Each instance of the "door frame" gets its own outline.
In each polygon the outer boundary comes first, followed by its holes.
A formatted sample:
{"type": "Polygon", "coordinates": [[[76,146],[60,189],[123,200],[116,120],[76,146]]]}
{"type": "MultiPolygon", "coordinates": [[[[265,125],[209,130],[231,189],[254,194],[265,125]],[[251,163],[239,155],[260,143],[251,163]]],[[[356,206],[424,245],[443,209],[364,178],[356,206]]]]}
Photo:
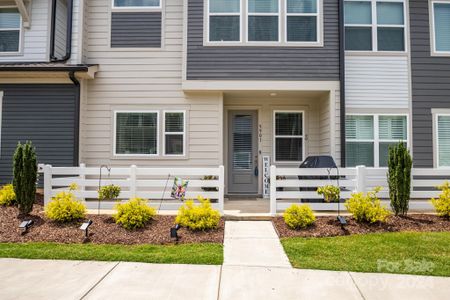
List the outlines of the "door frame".
{"type": "Polygon", "coordinates": [[[223,147],[223,158],[225,169],[225,194],[229,195],[229,186],[228,182],[229,174],[228,166],[229,158],[229,119],[229,115],[230,111],[256,111],[257,137],[257,143],[258,165],[258,169],[259,171],[257,181],[257,193],[255,196],[261,197],[262,193],[262,157],[261,153],[262,153],[260,132],[261,124],[260,125],[262,106],[260,105],[251,105],[247,106],[245,105],[239,106],[233,105],[231,106],[224,106],[224,119],[223,147]]]}

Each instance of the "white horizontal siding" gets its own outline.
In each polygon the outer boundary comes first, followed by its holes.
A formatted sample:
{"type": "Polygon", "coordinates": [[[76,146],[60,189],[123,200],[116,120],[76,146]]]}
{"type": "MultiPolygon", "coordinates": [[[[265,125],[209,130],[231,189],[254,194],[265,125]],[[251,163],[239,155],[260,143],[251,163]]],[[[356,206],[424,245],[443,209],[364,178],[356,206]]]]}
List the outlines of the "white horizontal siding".
{"type": "Polygon", "coordinates": [[[0,62],[9,62],[32,61],[48,61],[49,56],[48,51],[50,26],[49,22],[50,2],[52,1],[44,0],[35,0],[31,2],[31,28],[22,28],[22,51],[20,55],[4,56],[0,55],[0,62]]]}
{"type": "Polygon", "coordinates": [[[406,56],[356,56],[348,55],[345,57],[346,83],[346,107],[351,108],[408,108],[409,100],[409,89],[408,60],[406,56]]]}

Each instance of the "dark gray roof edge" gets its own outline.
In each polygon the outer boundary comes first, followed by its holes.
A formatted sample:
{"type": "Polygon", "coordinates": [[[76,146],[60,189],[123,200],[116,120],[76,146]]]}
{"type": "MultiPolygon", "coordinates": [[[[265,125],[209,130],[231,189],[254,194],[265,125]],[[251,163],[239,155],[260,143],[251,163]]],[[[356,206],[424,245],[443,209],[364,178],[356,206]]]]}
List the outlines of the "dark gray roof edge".
{"type": "Polygon", "coordinates": [[[90,64],[68,65],[56,65],[51,63],[45,64],[44,63],[40,64],[14,63],[0,63],[0,72],[11,71],[32,71],[30,72],[37,71],[50,71],[48,72],[55,71],[88,71],[89,67],[98,66],[94,64],[90,64]]]}

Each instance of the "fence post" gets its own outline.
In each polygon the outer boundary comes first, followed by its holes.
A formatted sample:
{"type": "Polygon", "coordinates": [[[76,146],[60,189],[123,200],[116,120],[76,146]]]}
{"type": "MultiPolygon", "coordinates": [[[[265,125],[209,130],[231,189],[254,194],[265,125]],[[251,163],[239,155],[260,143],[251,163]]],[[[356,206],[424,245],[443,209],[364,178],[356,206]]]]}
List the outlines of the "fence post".
{"type": "Polygon", "coordinates": [[[218,189],[219,197],[218,202],[219,200],[219,210],[222,215],[224,214],[224,187],[225,183],[224,172],[224,166],[222,165],[220,166],[219,167],[219,185],[218,189]]]}
{"type": "Polygon", "coordinates": [[[86,166],[84,163],[80,163],[79,170],[79,176],[81,184],[80,182],[79,186],[81,195],[81,197],[78,197],[83,201],[85,201],[85,197],[84,196],[85,192],[85,188],[86,170],[86,166]]]}
{"type": "Polygon", "coordinates": [[[46,205],[51,201],[52,193],[52,166],[47,164],[47,165],[44,166],[44,205],[46,205]]]}
{"type": "Polygon", "coordinates": [[[136,197],[137,183],[137,169],[136,165],[132,165],[130,168],[130,194],[131,198],[135,198],[136,197]]]}
{"type": "Polygon", "coordinates": [[[366,177],[367,171],[365,166],[357,166],[356,169],[356,192],[366,192],[366,177]]]}
{"type": "Polygon", "coordinates": [[[276,203],[277,197],[276,192],[276,166],[272,165],[270,168],[270,214],[273,216],[275,216],[277,211],[277,207],[276,203]]]}

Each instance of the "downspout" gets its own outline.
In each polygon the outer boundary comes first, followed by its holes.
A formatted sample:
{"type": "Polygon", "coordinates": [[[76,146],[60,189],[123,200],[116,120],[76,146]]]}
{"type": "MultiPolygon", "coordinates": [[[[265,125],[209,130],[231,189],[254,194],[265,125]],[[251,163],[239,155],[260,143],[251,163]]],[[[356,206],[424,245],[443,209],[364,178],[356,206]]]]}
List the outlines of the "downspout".
{"type": "Polygon", "coordinates": [[[72,32],[73,10],[73,0],[68,0],[67,14],[66,45],[66,55],[61,58],[55,57],[55,44],[56,22],[56,18],[57,0],[52,0],[52,12],[51,23],[50,46],[50,62],[65,62],[70,59],[71,55],[72,45],[72,32]]]}
{"type": "Polygon", "coordinates": [[[79,140],[80,134],[79,136],[80,126],[80,83],[78,79],[76,78],[75,71],[69,71],[68,75],[71,81],[72,81],[76,88],[75,103],[74,130],[74,144],[73,163],[74,167],[79,165],[79,140]]]}
{"type": "Polygon", "coordinates": [[[340,139],[341,161],[341,167],[346,167],[346,136],[345,132],[346,128],[345,123],[346,119],[345,90],[345,38],[344,15],[344,0],[339,0],[339,51],[340,83],[340,139]]]}

